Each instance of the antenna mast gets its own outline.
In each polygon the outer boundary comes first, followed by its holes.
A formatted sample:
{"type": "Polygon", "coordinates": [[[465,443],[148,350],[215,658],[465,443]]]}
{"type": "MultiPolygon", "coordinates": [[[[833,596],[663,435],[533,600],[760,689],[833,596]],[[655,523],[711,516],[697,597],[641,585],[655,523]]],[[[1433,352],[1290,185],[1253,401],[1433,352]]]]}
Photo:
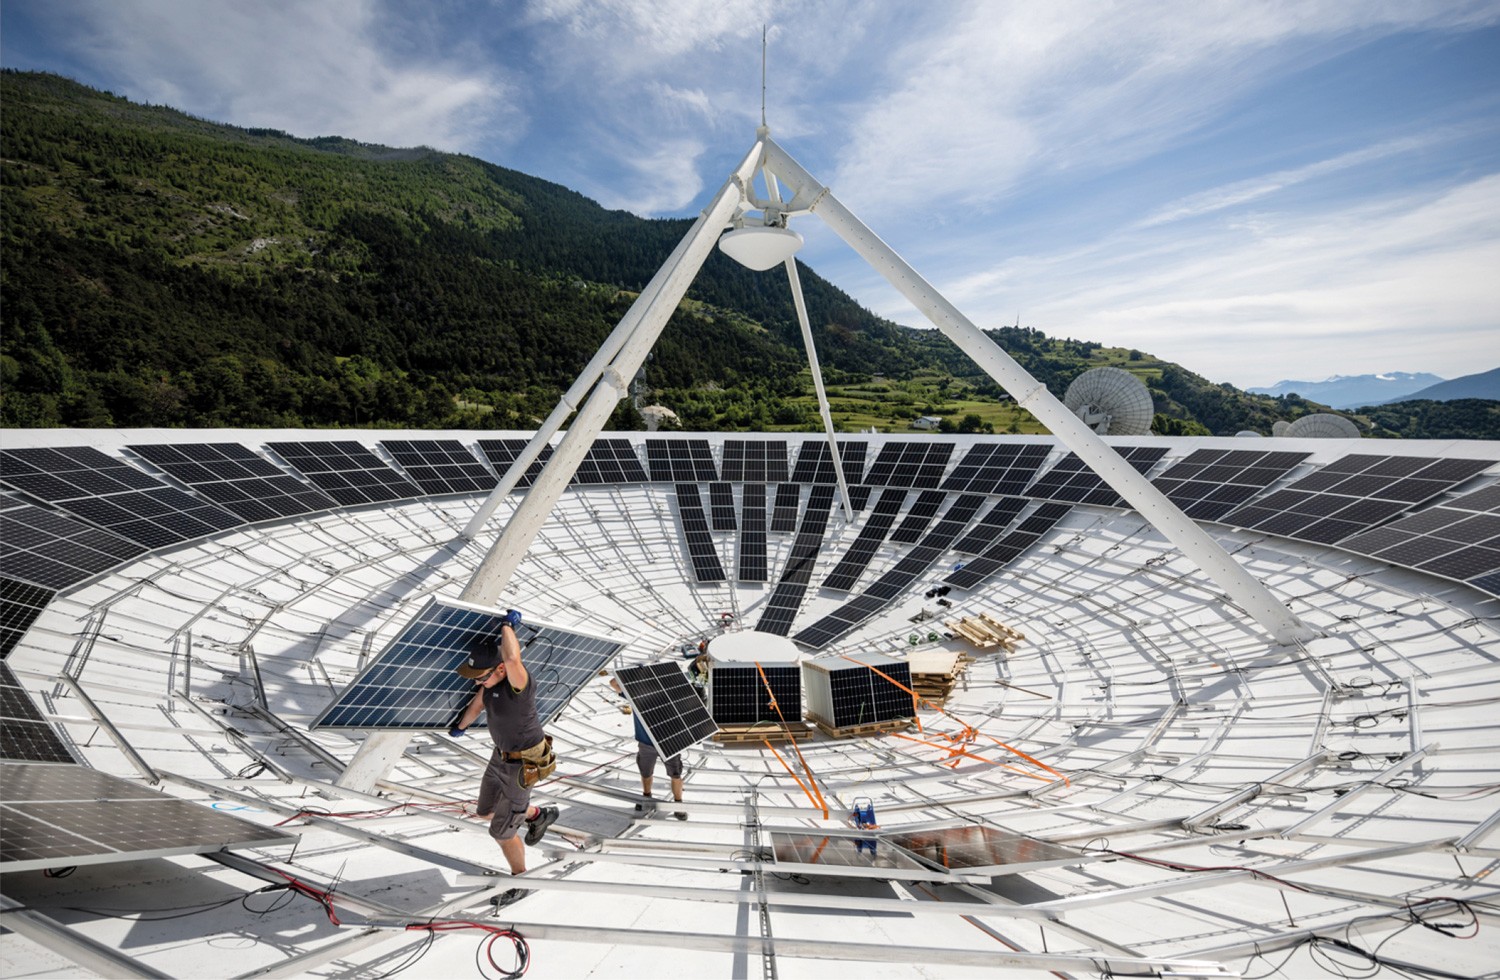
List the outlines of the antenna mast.
{"type": "Polygon", "coordinates": [[[766,127],[766,74],[767,52],[766,26],[763,23],[762,32],[762,72],[761,127],[766,127]]]}

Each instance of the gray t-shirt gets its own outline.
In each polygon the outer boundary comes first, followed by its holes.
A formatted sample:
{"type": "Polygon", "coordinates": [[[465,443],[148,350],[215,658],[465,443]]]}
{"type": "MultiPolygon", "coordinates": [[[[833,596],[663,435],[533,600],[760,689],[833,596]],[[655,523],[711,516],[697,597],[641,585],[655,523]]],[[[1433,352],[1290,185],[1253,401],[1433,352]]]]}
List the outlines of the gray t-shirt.
{"type": "Polygon", "coordinates": [[[513,691],[507,679],[484,691],[484,701],[488,730],[497,748],[503,752],[523,751],[544,739],[544,731],[537,715],[535,678],[528,678],[528,685],[520,692],[513,691]]]}

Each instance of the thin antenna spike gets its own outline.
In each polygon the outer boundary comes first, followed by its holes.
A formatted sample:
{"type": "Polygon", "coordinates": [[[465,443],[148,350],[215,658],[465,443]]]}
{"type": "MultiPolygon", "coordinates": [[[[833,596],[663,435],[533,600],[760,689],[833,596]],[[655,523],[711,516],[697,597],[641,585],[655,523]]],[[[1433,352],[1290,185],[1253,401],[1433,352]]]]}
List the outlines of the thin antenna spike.
{"type": "Polygon", "coordinates": [[[767,61],[767,33],[766,24],[762,25],[762,71],[761,126],[766,127],[766,91],[767,61]]]}

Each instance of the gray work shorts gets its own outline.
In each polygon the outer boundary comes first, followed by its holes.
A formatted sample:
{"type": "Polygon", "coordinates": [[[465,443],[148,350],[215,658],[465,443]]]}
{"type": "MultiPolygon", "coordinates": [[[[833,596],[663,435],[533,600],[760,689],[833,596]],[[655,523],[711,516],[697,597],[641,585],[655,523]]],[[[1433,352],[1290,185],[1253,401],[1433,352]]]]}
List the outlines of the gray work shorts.
{"type": "Polygon", "coordinates": [[[531,788],[522,788],[519,781],[522,762],[504,762],[501,751],[496,749],[482,777],[477,804],[478,814],[492,813],[489,835],[497,840],[505,840],[514,836],[524,822],[530,807],[531,788]]]}
{"type": "MultiPolygon", "coordinates": [[[[638,771],[643,779],[652,778],[659,758],[659,754],[654,745],[646,742],[638,742],[638,749],[636,757],[638,771]]],[[[676,779],[682,778],[684,770],[681,753],[665,761],[666,772],[669,778],[676,779]]]]}

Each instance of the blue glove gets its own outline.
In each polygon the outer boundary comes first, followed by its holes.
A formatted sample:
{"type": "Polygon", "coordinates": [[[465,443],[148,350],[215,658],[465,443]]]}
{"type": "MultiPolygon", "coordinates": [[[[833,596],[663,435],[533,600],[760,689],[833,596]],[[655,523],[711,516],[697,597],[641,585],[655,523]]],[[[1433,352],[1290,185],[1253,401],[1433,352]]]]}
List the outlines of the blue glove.
{"type": "Polygon", "coordinates": [[[522,616],[520,612],[514,609],[508,609],[506,613],[501,617],[501,624],[510,626],[514,629],[518,628],[522,622],[522,616]]]}
{"type": "Polygon", "coordinates": [[[455,726],[450,728],[449,733],[450,737],[457,738],[464,737],[466,734],[466,730],[457,726],[455,726]]]}

